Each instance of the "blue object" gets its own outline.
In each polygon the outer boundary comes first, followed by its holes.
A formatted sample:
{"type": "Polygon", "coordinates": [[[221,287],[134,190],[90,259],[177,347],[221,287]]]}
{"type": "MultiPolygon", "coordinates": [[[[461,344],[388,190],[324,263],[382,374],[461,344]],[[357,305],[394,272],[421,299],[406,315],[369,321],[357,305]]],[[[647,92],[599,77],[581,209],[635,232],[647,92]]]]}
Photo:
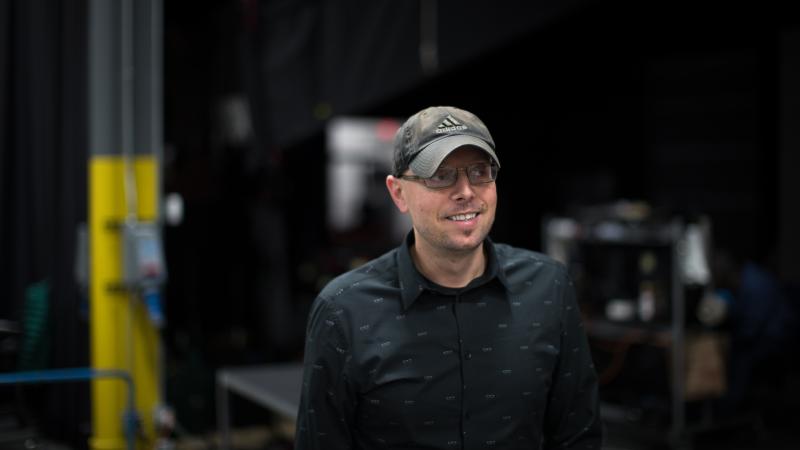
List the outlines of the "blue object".
{"type": "Polygon", "coordinates": [[[143,299],[148,311],[149,316],[151,321],[155,327],[160,328],[164,327],[165,319],[162,306],[160,293],[155,289],[145,290],[143,294],[143,299]]]}
{"type": "Polygon", "coordinates": [[[124,381],[128,387],[127,409],[123,418],[128,450],[135,450],[135,440],[140,424],[139,418],[134,406],[135,392],[134,382],[129,373],[123,370],[111,369],[71,368],[54,369],[35,371],[0,373],[0,385],[7,384],[31,384],[57,382],[84,381],[99,378],[118,378],[124,381]]]}

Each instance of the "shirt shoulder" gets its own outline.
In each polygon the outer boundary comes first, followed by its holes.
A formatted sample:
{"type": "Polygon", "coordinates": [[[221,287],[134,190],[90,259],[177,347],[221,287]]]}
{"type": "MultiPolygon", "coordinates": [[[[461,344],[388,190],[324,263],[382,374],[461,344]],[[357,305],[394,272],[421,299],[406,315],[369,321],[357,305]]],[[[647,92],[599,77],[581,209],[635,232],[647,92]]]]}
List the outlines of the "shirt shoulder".
{"type": "Polygon", "coordinates": [[[559,261],[543,253],[523,248],[501,243],[495,243],[495,249],[497,253],[498,261],[502,268],[518,265],[524,266],[529,265],[543,265],[551,268],[557,271],[566,271],[565,265],[559,261]]]}
{"type": "Polygon", "coordinates": [[[536,279],[554,278],[561,280],[565,280],[569,278],[568,272],[566,266],[559,261],[543,253],[501,243],[495,243],[495,249],[500,270],[504,272],[506,277],[512,285],[536,279]]]}
{"type": "Polygon", "coordinates": [[[342,306],[358,301],[367,296],[386,289],[396,289],[398,285],[398,274],[396,258],[397,249],[393,249],[382,255],[365,263],[361,266],[339,275],[330,281],[320,292],[318,296],[327,301],[336,303],[342,306]]]}

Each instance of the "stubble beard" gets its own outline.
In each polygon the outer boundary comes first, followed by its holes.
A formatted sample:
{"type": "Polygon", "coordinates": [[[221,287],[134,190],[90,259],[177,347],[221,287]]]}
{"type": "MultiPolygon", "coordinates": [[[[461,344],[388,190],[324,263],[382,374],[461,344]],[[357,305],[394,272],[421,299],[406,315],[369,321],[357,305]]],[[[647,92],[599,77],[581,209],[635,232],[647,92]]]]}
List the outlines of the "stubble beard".
{"type": "MultiPolygon", "coordinates": [[[[476,229],[456,236],[444,230],[431,230],[425,227],[415,227],[415,231],[417,236],[417,242],[421,239],[425,241],[425,245],[435,252],[456,257],[467,255],[472,253],[480,249],[494,222],[494,216],[489,223],[476,229]],[[458,237],[463,236],[468,237],[472,234],[475,240],[472,244],[466,244],[460,243],[458,237]]],[[[481,214],[482,216],[488,213],[488,208],[482,208],[481,214]]]]}

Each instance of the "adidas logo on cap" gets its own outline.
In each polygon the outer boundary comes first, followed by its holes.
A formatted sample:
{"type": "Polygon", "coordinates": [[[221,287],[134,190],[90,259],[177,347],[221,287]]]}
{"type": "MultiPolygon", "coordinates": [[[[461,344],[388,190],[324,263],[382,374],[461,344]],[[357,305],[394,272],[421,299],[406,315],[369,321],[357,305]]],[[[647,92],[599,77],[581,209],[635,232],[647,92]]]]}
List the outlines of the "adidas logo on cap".
{"type": "Polygon", "coordinates": [[[435,131],[436,134],[446,133],[468,129],[468,127],[462,124],[457,120],[448,114],[448,115],[439,125],[435,131]]]}

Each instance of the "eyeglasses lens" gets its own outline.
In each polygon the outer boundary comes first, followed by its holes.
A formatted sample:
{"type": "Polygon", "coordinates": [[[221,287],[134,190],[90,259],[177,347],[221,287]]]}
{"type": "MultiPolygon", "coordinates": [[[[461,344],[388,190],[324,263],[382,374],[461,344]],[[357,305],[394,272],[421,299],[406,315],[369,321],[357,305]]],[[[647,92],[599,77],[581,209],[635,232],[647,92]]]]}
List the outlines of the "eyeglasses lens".
{"type": "Polygon", "coordinates": [[[432,177],[424,180],[426,185],[431,188],[443,188],[451,186],[456,183],[460,170],[466,171],[467,176],[471,184],[485,184],[495,180],[498,172],[498,167],[491,164],[484,163],[480,163],[461,168],[451,167],[440,168],[432,177]]]}

